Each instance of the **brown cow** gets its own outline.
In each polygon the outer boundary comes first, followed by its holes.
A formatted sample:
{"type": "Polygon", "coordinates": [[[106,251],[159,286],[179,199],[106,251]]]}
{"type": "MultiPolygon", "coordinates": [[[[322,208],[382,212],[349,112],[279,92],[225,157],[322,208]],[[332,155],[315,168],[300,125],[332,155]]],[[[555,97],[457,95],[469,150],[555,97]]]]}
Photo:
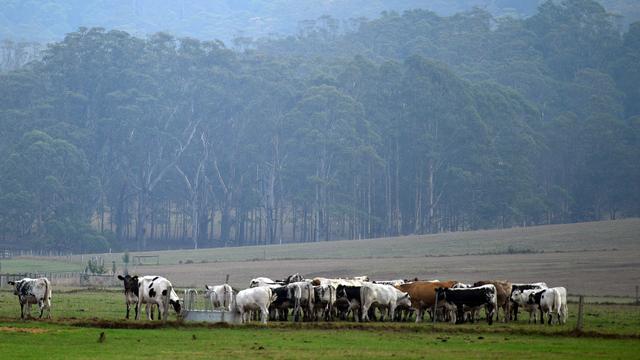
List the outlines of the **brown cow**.
{"type": "Polygon", "coordinates": [[[474,283],[474,287],[483,286],[481,285],[491,284],[495,286],[497,291],[497,308],[495,312],[496,316],[496,322],[499,321],[499,313],[498,309],[502,308],[504,312],[505,316],[504,322],[509,322],[510,304],[510,297],[512,290],[512,283],[508,281],[500,281],[496,280],[492,281],[486,280],[488,281],[479,281],[474,283]]]}
{"type": "Polygon", "coordinates": [[[409,294],[412,305],[417,310],[416,319],[416,323],[420,322],[426,309],[432,308],[435,304],[435,296],[436,292],[435,289],[440,288],[450,288],[458,282],[456,281],[433,282],[429,281],[414,281],[414,282],[402,284],[395,287],[398,289],[409,294]]]}

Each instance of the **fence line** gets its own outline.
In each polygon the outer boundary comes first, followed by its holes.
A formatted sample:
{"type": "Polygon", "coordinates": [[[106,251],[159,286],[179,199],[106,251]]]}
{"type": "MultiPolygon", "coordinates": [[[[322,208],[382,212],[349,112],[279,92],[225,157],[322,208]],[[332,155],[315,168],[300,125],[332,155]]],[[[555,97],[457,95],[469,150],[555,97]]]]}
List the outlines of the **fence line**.
{"type": "Polygon", "coordinates": [[[45,277],[49,279],[52,285],[85,286],[117,287],[121,284],[114,274],[89,274],[82,272],[30,272],[28,273],[4,273],[0,274],[0,288],[3,288],[7,286],[9,281],[16,281],[26,277],[32,278],[45,277]]]}

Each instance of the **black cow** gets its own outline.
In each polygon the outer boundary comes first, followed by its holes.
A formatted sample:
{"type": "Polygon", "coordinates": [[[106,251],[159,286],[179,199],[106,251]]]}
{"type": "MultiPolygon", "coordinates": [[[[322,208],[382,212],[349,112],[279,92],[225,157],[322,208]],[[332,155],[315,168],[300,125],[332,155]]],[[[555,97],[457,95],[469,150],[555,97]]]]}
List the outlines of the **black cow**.
{"type": "Polygon", "coordinates": [[[293,299],[289,296],[289,292],[287,286],[281,286],[277,287],[271,287],[272,293],[276,296],[276,300],[271,303],[269,309],[269,313],[273,320],[278,320],[287,321],[288,319],[289,309],[293,307],[293,299]]]}
{"type": "Polygon", "coordinates": [[[337,299],[336,300],[336,306],[338,310],[342,319],[346,319],[349,312],[352,312],[354,321],[361,321],[362,317],[362,313],[361,308],[362,303],[360,295],[361,286],[351,286],[339,285],[336,290],[337,299]],[[345,300],[347,301],[345,304],[345,300]]]}
{"type": "MultiPolygon", "coordinates": [[[[124,287],[124,291],[126,306],[126,319],[129,319],[130,311],[130,306],[137,304],[139,293],[138,276],[131,276],[127,274],[126,276],[118,275],[119,280],[123,281],[124,287]]],[[[135,309],[135,317],[138,318],[138,311],[136,306],[135,309]]]]}
{"type": "MultiPolygon", "coordinates": [[[[484,306],[487,314],[486,316],[488,324],[491,325],[493,321],[493,316],[497,308],[497,292],[494,285],[489,284],[478,287],[453,289],[449,288],[441,288],[435,289],[439,304],[444,304],[445,308],[450,311],[451,323],[463,323],[465,310],[466,309],[470,310],[472,314],[479,308],[484,306]]],[[[472,316],[471,321],[475,321],[472,316]]]]}

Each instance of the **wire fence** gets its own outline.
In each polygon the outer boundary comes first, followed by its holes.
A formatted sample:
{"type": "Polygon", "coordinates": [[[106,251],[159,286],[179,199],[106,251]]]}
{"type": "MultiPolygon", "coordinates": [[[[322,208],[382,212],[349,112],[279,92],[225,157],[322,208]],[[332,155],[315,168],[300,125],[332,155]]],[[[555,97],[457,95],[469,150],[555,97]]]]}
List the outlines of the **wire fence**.
{"type": "Polygon", "coordinates": [[[121,286],[121,282],[115,275],[109,274],[90,274],[82,272],[34,272],[30,273],[0,273],[0,289],[9,286],[8,281],[16,281],[26,277],[32,278],[47,277],[53,286],[78,287],[94,287],[102,288],[117,287],[121,286]]]}

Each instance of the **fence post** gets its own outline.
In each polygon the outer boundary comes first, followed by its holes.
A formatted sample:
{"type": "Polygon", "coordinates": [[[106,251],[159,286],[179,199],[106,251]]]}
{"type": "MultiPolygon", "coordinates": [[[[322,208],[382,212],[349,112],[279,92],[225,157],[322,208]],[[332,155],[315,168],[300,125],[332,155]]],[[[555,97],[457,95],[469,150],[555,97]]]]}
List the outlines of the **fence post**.
{"type": "Polygon", "coordinates": [[[635,290],[636,288],[636,300],[635,304],[638,305],[640,305],[640,298],[639,294],[640,286],[636,285],[635,290]]]}
{"type": "Polygon", "coordinates": [[[582,332],[583,328],[584,308],[584,298],[581,294],[579,297],[578,310],[578,314],[576,328],[575,330],[578,332],[582,332]]]}

